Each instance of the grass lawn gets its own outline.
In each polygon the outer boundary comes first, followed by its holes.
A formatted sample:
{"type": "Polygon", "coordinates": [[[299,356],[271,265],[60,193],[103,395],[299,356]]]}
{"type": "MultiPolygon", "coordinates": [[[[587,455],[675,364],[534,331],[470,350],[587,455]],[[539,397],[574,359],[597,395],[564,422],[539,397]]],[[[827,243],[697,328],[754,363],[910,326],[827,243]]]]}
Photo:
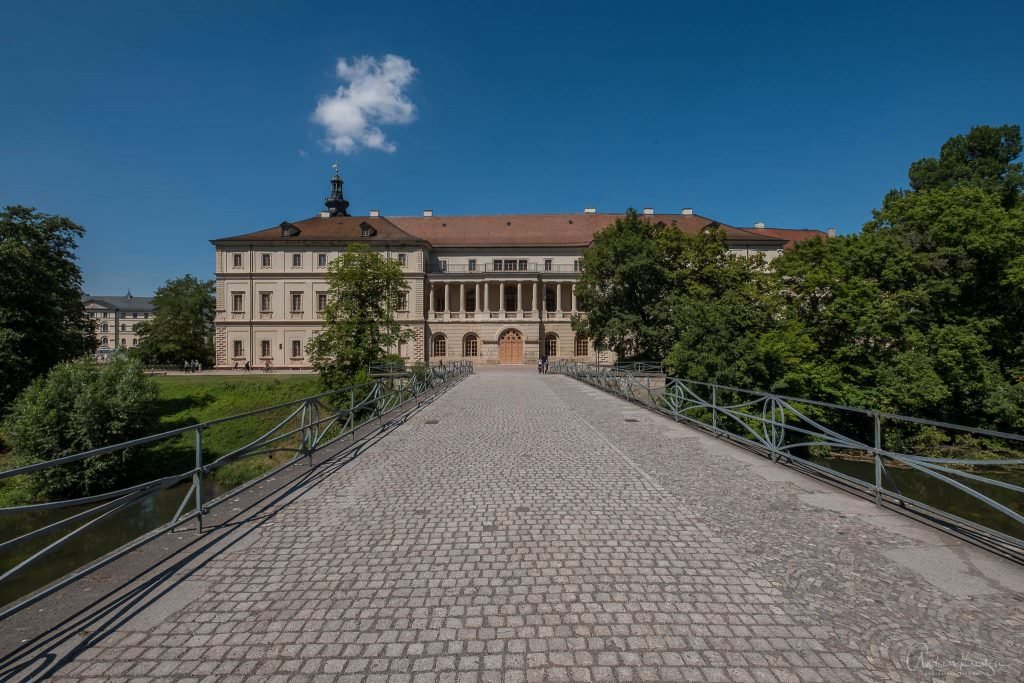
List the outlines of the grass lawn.
{"type": "MultiPolygon", "coordinates": [[[[269,375],[253,374],[233,376],[211,375],[155,376],[154,380],[159,388],[158,412],[160,416],[160,431],[196,424],[303,398],[323,392],[317,375],[269,375]]],[[[204,463],[208,463],[220,456],[251,441],[274,426],[292,411],[295,406],[212,426],[203,432],[204,463]]],[[[194,465],[194,434],[187,433],[181,437],[160,442],[148,449],[140,461],[145,463],[145,471],[139,473],[141,481],[170,473],[186,471],[194,465]]],[[[229,489],[262,473],[293,456],[290,452],[278,451],[269,454],[252,456],[220,468],[213,474],[220,489],[229,489]]],[[[26,476],[0,480],[0,507],[34,502],[26,476]]],[[[15,466],[5,455],[0,439],[0,470],[15,466]]]]}
{"type": "MultiPolygon", "coordinates": [[[[167,430],[238,414],[307,397],[321,392],[318,375],[295,375],[269,376],[256,374],[233,376],[155,376],[159,389],[159,409],[162,429],[167,430]]],[[[204,462],[208,462],[249,442],[275,425],[294,410],[293,406],[209,427],[203,433],[204,462]]],[[[220,488],[230,488],[259,475],[291,457],[289,452],[276,452],[265,456],[255,456],[220,467],[214,475],[220,488]]],[[[190,433],[179,439],[169,441],[154,450],[160,470],[180,471],[192,467],[194,462],[194,436],[190,433]]]]}

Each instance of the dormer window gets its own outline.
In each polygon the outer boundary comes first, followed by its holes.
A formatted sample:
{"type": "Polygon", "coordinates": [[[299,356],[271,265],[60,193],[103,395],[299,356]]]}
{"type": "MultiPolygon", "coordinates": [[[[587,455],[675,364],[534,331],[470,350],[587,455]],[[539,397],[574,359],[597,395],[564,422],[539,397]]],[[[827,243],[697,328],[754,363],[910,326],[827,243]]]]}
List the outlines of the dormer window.
{"type": "Polygon", "coordinates": [[[363,238],[368,238],[373,236],[377,234],[377,231],[368,222],[364,222],[360,224],[361,236],[363,238]]]}
{"type": "Polygon", "coordinates": [[[297,227],[290,223],[285,221],[280,224],[281,234],[282,237],[293,237],[299,235],[300,231],[297,227]]]}

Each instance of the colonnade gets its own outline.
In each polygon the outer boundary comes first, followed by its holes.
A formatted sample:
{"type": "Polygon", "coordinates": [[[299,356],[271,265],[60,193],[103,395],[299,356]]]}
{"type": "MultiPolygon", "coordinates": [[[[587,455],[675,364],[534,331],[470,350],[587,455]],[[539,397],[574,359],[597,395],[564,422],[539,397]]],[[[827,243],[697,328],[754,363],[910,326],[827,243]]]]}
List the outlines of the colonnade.
{"type": "Polygon", "coordinates": [[[576,296],[573,282],[541,283],[535,280],[531,283],[520,281],[511,282],[498,280],[498,308],[492,309],[490,299],[490,281],[445,281],[441,283],[427,282],[428,310],[432,318],[434,313],[442,311],[451,311],[452,293],[453,285],[458,287],[458,312],[497,312],[503,317],[506,310],[506,287],[514,285],[516,289],[516,306],[512,311],[533,312],[545,310],[546,291],[548,286],[555,286],[555,314],[564,313],[562,303],[563,285],[568,285],[570,296],[570,307],[568,312],[577,312],[576,296]],[[531,308],[525,310],[523,296],[524,283],[528,287],[532,284],[531,308]],[[444,298],[444,307],[438,310],[435,295],[437,286],[443,286],[444,298]],[[473,311],[467,311],[467,294],[470,290],[474,293],[473,311]]]}

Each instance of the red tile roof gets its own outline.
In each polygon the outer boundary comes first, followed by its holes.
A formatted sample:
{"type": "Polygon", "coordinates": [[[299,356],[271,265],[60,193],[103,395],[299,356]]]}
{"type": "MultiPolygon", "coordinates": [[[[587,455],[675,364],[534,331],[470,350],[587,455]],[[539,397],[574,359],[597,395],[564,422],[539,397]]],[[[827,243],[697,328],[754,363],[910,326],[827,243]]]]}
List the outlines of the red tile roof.
{"type": "Polygon", "coordinates": [[[799,242],[817,238],[827,238],[826,231],[807,229],[766,228],[749,228],[748,231],[759,234],[763,234],[780,239],[786,240],[784,249],[789,250],[793,249],[796,243],[799,242]]]}
{"type": "MultiPolygon", "coordinates": [[[[279,226],[241,235],[212,240],[215,244],[223,242],[340,241],[367,241],[361,235],[361,224],[366,221],[378,232],[369,241],[405,242],[426,242],[435,247],[585,247],[591,243],[595,234],[624,214],[593,213],[589,214],[512,214],[504,215],[405,217],[316,217],[292,223],[300,232],[295,236],[284,236],[279,226]]],[[[720,223],[730,243],[759,244],[770,248],[792,238],[773,234],[768,230],[742,229],[720,223]]],[[[679,229],[689,234],[696,234],[715,221],[693,214],[654,214],[642,216],[648,220],[676,224],[679,229]]],[[[789,231],[819,235],[821,231],[789,231]]]]}

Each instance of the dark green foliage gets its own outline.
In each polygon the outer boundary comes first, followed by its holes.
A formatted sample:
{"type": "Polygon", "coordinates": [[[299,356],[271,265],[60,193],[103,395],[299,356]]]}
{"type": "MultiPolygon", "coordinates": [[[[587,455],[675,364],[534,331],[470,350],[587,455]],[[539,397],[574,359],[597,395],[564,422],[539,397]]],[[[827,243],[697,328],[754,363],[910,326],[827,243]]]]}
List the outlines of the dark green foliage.
{"type": "Polygon", "coordinates": [[[675,316],[669,298],[674,294],[694,290],[708,284],[706,278],[713,277],[725,245],[721,237],[715,230],[694,238],[683,234],[673,224],[651,223],[631,208],[625,215],[596,235],[592,244],[584,253],[583,268],[575,289],[579,308],[587,313],[572,321],[575,331],[591,338],[596,347],[612,349],[623,359],[663,359],[676,340],[677,330],[673,324],[675,316]]]}
{"type": "Polygon", "coordinates": [[[957,135],[944,144],[938,158],[924,158],[912,164],[909,173],[911,188],[916,191],[970,186],[977,187],[999,197],[1004,206],[1010,207],[1016,204],[1024,190],[1024,175],[1021,163],[1013,163],[1022,151],[1020,127],[1016,124],[997,127],[985,126],[974,127],[967,135],[957,135]]]}
{"type": "MultiPolygon", "coordinates": [[[[99,364],[90,358],[59,364],[47,375],[34,381],[16,400],[4,425],[4,437],[11,450],[12,461],[22,464],[51,459],[136,438],[155,431],[157,390],[154,382],[143,374],[141,364],[124,353],[117,353],[108,364],[99,364]]],[[[43,500],[89,495],[113,489],[133,479],[139,453],[128,450],[95,457],[43,471],[33,476],[34,495],[43,500]]]]}
{"type": "Polygon", "coordinates": [[[388,350],[412,335],[394,320],[393,312],[398,309],[407,287],[400,265],[359,244],[352,244],[345,253],[331,262],[326,277],[328,285],[328,304],[323,314],[323,329],[307,346],[313,367],[319,371],[324,384],[330,389],[338,389],[366,376],[370,366],[384,363],[388,357],[388,350]]]}
{"type": "Polygon", "coordinates": [[[82,277],[74,255],[78,240],[84,233],[83,228],[63,217],[44,214],[23,206],[9,206],[0,211],[0,344],[0,413],[32,379],[46,372],[59,362],[72,359],[93,351],[95,346],[91,322],[87,317],[81,297],[82,277]]]}
{"type": "Polygon", "coordinates": [[[198,360],[208,367],[214,363],[213,326],[216,311],[215,284],[213,280],[200,280],[190,274],[180,278],[169,280],[157,290],[154,296],[154,319],[138,325],[136,329],[142,338],[136,351],[147,364],[168,364],[179,365],[184,361],[198,360]]]}

